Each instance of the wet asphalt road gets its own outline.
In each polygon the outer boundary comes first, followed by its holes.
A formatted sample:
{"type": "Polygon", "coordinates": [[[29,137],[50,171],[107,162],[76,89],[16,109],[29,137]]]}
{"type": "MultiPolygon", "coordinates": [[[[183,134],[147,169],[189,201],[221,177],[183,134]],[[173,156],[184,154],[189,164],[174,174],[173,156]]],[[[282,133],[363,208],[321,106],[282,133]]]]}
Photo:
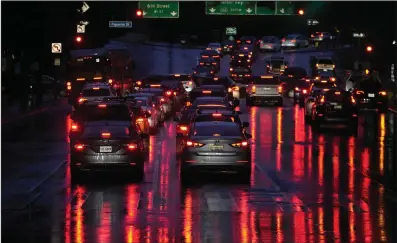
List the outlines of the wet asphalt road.
{"type": "MultiPolygon", "coordinates": [[[[228,243],[283,242],[290,243],[350,242],[365,243],[396,242],[397,216],[395,125],[397,119],[391,114],[384,114],[377,117],[371,113],[361,115],[358,135],[354,136],[342,129],[329,128],[317,133],[304,123],[303,109],[292,105],[291,100],[285,100],[284,108],[270,107],[254,107],[247,109],[243,100],[241,104],[242,121],[249,121],[252,137],[252,181],[248,184],[241,184],[235,175],[203,175],[195,185],[182,187],[179,180],[178,165],[175,155],[175,124],[171,121],[166,122],[157,135],[148,140],[148,156],[145,168],[145,180],[141,182],[125,179],[118,174],[96,174],[90,177],[82,184],[71,184],[68,166],[68,147],[67,132],[70,120],[67,115],[70,110],[65,101],[57,106],[24,120],[2,126],[2,242],[79,243],[134,242],[224,242],[228,243]]],[[[309,65],[304,62],[310,54],[286,54],[295,65],[309,65]]],[[[262,55],[254,66],[254,74],[261,74],[266,56],[262,55]]],[[[227,56],[221,64],[221,74],[227,74],[227,56]]]]}

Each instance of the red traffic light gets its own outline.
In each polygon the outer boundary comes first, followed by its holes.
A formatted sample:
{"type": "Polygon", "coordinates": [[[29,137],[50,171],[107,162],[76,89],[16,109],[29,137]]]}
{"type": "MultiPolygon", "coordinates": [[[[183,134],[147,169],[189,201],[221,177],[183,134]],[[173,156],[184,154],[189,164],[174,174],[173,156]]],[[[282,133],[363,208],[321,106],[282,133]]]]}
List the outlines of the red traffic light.
{"type": "Polygon", "coordinates": [[[82,37],[81,36],[77,36],[75,40],[77,40],[75,41],[79,43],[82,42],[82,37]]]}
{"type": "Polygon", "coordinates": [[[366,49],[367,52],[372,52],[373,49],[372,46],[367,46],[366,49]]]}
{"type": "Polygon", "coordinates": [[[300,9],[298,12],[299,15],[304,15],[304,10],[300,9]]]}
{"type": "Polygon", "coordinates": [[[138,17],[142,17],[143,15],[143,14],[142,10],[137,10],[136,13],[137,18],[138,17]]]}

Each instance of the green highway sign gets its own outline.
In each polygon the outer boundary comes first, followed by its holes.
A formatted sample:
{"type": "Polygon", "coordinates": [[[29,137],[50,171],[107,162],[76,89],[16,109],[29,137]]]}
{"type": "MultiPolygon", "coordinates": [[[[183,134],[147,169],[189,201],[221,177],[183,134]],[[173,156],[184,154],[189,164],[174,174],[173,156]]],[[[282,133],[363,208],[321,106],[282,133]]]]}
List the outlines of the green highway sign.
{"type": "Polygon", "coordinates": [[[177,1],[144,1],[138,3],[138,8],[143,11],[142,12],[143,18],[179,18],[179,2],[177,1]]]}
{"type": "Polygon", "coordinates": [[[235,27],[227,27],[226,30],[226,35],[237,35],[237,28],[235,27]]]}
{"type": "Polygon", "coordinates": [[[220,2],[214,1],[207,1],[206,4],[205,9],[205,13],[209,15],[255,15],[256,13],[256,2],[254,1],[218,1],[220,2]]]}
{"type": "Polygon", "coordinates": [[[294,2],[282,1],[276,1],[275,4],[276,11],[275,14],[278,15],[292,15],[296,14],[296,12],[294,2]]]}
{"type": "Polygon", "coordinates": [[[262,2],[257,2],[257,8],[256,15],[296,15],[294,2],[282,1],[260,1],[262,2]]]}

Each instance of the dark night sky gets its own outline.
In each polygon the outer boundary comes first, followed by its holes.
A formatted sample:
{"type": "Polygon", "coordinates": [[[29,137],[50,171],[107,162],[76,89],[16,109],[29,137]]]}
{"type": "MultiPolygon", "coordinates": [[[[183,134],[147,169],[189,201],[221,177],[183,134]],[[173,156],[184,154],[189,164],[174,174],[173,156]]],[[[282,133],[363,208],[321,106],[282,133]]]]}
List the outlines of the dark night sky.
{"type": "MultiPolygon", "coordinates": [[[[248,26],[246,31],[261,36],[268,34],[268,32],[287,33],[299,28],[308,29],[302,24],[297,28],[296,23],[304,23],[304,18],[299,22],[287,17],[260,17],[234,16],[230,17],[220,16],[205,16],[204,11],[204,2],[181,2],[181,9],[180,18],[176,20],[163,19],[159,20],[134,20],[137,2],[88,2],[91,7],[84,18],[90,21],[88,28],[87,36],[92,44],[94,39],[98,41],[123,34],[122,30],[108,30],[108,20],[130,20],[142,29],[143,27],[150,32],[170,31],[172,25],[174,35],[179,31],[195,33],[205,35],[208,29],[226,27],[225,24],[231,24],[248,26]]],[[[82,17],[75,10],[81,6],[81,2],[2,2],[2,36],[3,48],[14,48],[21,45],[27,46],[36,51],[46,48],[53,41],[60,41],[72,45],[75,36],[76,22],[82,17]]],[[[378,44],[384,42],[391,43],[395,36],[396,24],[395,9],[397,5],[393,2],[328,2],[316,14],[321,24],[319,27],[326,31],[334,24],[342,29],[349,29],[354,28],[360,31],[368,32],[370,41],[378,44]]],[[[170,35],[170,32],[165,32],[164,35],[170,35]]]]}

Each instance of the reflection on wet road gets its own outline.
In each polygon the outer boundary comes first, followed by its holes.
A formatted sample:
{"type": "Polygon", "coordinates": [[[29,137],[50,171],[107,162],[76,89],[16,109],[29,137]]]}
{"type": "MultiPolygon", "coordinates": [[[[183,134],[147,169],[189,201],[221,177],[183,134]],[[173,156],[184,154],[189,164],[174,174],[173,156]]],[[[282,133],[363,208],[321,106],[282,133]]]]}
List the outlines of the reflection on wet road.
{"type": "Polygon", "coordinates": [[[68,162],[66,131],[69,123],[64,110],[57,111],[50,115],[58,117],[50,120],[47,115],[38,116],[34,122],[43,126],[32,125],[25,128],[24,147],[20,142],[7,140],[19,128],[13,128],[3,140],[8,153],[3,155],[3,163],[20,163],[26,169],[13,172],[19,180],[3,181],[3,241],[8,242],[100,243],[113,242],[225,242],[251,243],[260,242],[293,243],[350,242],[365,243],[396,242],[396,163],[395,132],[391,124],[396,118],[389,114],[380,115],[375,122],[373,114],[362,115],[358,135],[354,136],[343,130],[330,128],[316,133],[304,121],[303,109],[285,100],[285,107],[254,107],[247,109],[243,100],[239,109],[243,111],[241,121],[249,121],[252,138],[252,179],[250,184],[240,184],[233,175],[203,176],[197,184],[187,187],[181,187],[178,173],[179,165],[175,155],[175,124],[168,120],[156,136],[151,136],[148,141],[148,155],[145,167],[145,178],[143,182],[121,179],[116,174],[100,174],[88,177],[85,184],[71,185],[69,166],[61,166],[64,161],[68,162]],[[26,192],[22,196],[8,191],[5,185],[12,186],[14,191],[26,192]],[[29,174],[29,171],[46,171],[41,174],[37,172],[18,178],[17,174],[29,174]],[[11,159],[18,154],[25,154],[17,161],[11,159]],[[31,149],[33,142],[37,142],[36,149],[31,149]],[[30,190],[31,183],[38,185],[30,190]],[[34,162],[37,168],[31,168],[34,162]]]}

